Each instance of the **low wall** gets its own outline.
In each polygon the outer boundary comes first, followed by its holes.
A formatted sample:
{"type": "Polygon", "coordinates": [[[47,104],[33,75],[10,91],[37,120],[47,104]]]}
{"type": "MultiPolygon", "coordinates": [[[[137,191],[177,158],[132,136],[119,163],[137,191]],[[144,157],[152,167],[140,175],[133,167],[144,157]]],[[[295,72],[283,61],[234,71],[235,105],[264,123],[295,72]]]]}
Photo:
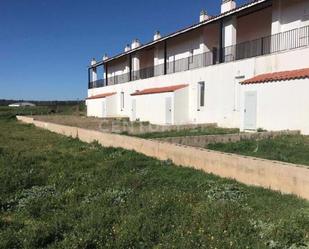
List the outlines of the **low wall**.
{"type": "Polygon", "coordinates": [[[159,132],[178,131],[182,130],[195,129],[197,128],[202,129],[206,129],[210,127],[217,127],[217,124],[213,123],[205,124],[196,124],[174,125],[158,125],[152,124],[148,122],[131,122],[126,118],[121,117],[117,118],[98,118],[84,117],[68,115],[45,115],[41,116],[33,116],[34,120],[53,123],[70,126],[76,126],[82,128],[97,130],[99,131],[113,133],[125,133],[133,135],[145,134],[146,133],[159,132]]]}
{"type": "Polygon", "coordinates": [[[245,184],[259,186],[276,190],[286,193],[291,193],[303,198],[309,199],[309,167],[301,165],[297,165],[274,161],[267,160],[224,153],[198,148],[164,142],[160,141],[143,139],[114,134],[103,133],[101,132],[37,121],[27,117],[17,116],[17,119],[26,123],[31,123],[38,127],[46,129],[56,133],[77,138],[85,142],[90,142],[97,141],[103,146],[119,147],[130,150],[134,150],[140,153],[163,160],[171,159],[177,165],[187,166],[223,177],[234,179],[245,184]]]}
{"type": "Polygon", "coordinates": [[[199,124],[177,125],[158,125],[152,124],[145,122],[129,122],[123,121],[125,122],[110,120],[112,121],[108,121],[104,120],[101,126],[103,132],[124,133],[130,134],[133,135],[138,135],[148,133],[159,132],[163,132],[183,130],[189,129],[202,128],[217,127],[217,124],[213,123],[207,124],[199,124]]]}
{"type": "Polygon", "coordinates": [[[276,132],[269,132],[247,133],[230,134],[214,135],[208,135],[194,136],[172,137],[156,139],[158,140],[167,142],[172,143],[185,145],[197,147],[206,148],[209,144],[216,143],[222,143],[237,142],[243,140],[251,140],[262,139],[273,138],[284,135],[299,135],[301,131],[280,131],[276,132]]]}

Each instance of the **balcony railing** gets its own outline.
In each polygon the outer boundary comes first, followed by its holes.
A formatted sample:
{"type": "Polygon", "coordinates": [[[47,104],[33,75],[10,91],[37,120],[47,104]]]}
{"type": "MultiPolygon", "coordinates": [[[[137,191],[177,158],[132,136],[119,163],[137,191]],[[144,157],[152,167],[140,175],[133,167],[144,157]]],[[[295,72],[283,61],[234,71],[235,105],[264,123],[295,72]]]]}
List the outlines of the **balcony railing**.
{"type": "Polygon", "coordinates": [[[166,64],[161,64],[151,67],[145,68],[129,73],[114,76],[92,82],[89,83],[89,89],[124,83],[137,80],[150,78],[166,74],[170,74],[213,65],[220,63],[228,62],[265,55],[276,53],[293,49],[309,46],[309,25],[301,28],[295,29],[288,31],[250,41],[244,42],[231,46],[220,49],[215,48],[211,51],[201,54],[194,55],[177,60],[169,59],[166,64]]]}

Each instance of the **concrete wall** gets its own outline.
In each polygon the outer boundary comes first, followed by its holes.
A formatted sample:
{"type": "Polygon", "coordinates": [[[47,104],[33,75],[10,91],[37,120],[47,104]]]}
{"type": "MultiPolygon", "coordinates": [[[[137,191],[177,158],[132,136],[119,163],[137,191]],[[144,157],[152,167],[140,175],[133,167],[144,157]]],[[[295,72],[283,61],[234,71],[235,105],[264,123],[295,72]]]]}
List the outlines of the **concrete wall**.
{"type": "Polygon", "coordinates": [[[276,34],[280,32],[284,32],[293,29],[298,28],[309,25],[309,1],[305,0],[273,0],[273,4],[272,27],[272,34],[276,34]]]}
{"type": "Polygon", "coordinates": [[[240,182],[251,185],[259,186],[276,190],[286,193],[291,193],[309,200],[309,168],[305,166],[291,164],[229,154],[191,147],[150,140],[141,139],[137,138],[105,133],[43,122],[19,116],[16,118],[26,123],[31,123],[38,127],[46,129],[67,136],[76,137],[85,142],[90,142],[97,141],[103,146],[119,147],[130,150],[134,150],[143,154],[163,160],[171,160],[177,165],[187,166],[202,170],[208,173],[212,173],[222,177],[233,178],[240,182]]]}
{"type": "Polygon", "coordinates": [[[237,142],[243,140],[251,140],[264,139],[273,138],[284,135],[298,135],[301,133],[298,131],[280,131],[278,132],[270,132],[248,133],[231,134],[217,135],[212,135],[192,136],[174,137],[170,137],[158,139],[158,140],[172,143],[186,145],[195,147],[206,148],[209,144],[220,143],[224,143],[237,142]]]}

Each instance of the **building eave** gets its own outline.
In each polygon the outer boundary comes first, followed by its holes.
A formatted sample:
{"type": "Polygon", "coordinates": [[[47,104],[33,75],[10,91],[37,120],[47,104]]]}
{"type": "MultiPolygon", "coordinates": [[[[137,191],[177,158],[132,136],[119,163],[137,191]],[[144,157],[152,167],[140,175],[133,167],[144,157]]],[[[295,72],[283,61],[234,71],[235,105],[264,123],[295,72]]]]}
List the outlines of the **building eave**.
{"type": "Polygon", "coordinates": [[[159,39],[155,41],[152,41],[141,46],[135,49],[129,50],[131,51],[121,53],[106,60],[102,61],[99,62],[93,65],[89,66],[89,68],[94,68],[122,57],[136,52],[159,43],[188,32],[199,28],[215,22],[227,17],[231,16],[240,12],[267,2],[271,2],[273,0],[255,0],[240,6],[230,11],[214,16],[203,22],[198,23],[172,33],[159,39]]]}

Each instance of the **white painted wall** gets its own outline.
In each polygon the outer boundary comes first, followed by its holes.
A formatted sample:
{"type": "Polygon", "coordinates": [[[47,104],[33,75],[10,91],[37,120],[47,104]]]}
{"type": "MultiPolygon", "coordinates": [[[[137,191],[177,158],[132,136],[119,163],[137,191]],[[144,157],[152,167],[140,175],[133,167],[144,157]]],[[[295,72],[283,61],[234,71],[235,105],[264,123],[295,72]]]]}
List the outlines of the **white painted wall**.
{"type": "MultiPolygon", "coordinates": [[[[159,124],[166,124],[165,102],[165,98],[170,97],[172,98],[172,105],[173,107],[174,99],[174,93],[172,92],[167,92],[169,93],[151,94],[135,96],[131,96],[133,97],[131,98],[136,100],[136,116],[137,120],[142,121],[149,121],[150,123],[159,124]]],[[[172,109],[172,121],[174,124],[174,109],[172,109]]],[[[131,102],[132,104],[132,99],[131,102]]]]}
{"type": "Polygon", "coordinates": [[[120,94],[121,93],[117,93],[117,94],[110,96],[109,96],[105,98],[106,104],[106,117],[115,117],[119,116],[120,94]]]}
{"type": "MultiPolygon", "coordinates": [[[[257,91],[257,128],[262,128],[275,131],[288,129],[293,130],[301,130],[301,132],[308,135],[309,133],[309,100],[308,96],[309,88],[309,79],[304,79],[300,80],[296,80],[276,82],[260,84],[245,85],[241,87],[242,96],[241,99],[242,105],[241,109],[244,110],[244,96],[246,91],[257,91]]],[[[241,120],[245,119],[243,111],[241,115],[241,120]]],[[[241,129],[244,129],[243,122],[241,122],[241,129]]]]}
{"type": "Polygon", "coordinates": [[[120,102],[118,101],[117,97],[118,94],[110,96],[109,96],[105,98],[96,99],[92,99],[86,100],[87,112],[87,116],[94,117],[104,118],[107,117],[115,117],[119,116],[119,110],[118,112],[120,102]],[[105,111],[103,113],[103,106],[105,107],[105,111]]]}
{"type": "MultiPolygon", "coordinates": [[[[93,89],[88,89],[89,96],[103,93],[114,92],[125,92],[125,108],[121,113],[119,106],[117,115],[131,117],[131,98],[130,94],[136,91],[154,87],[160,87],[183,84],[189,84],[188,90],[189,98],[189,112],[188,123],[211,123],[215,122],[224,127],[240,127],[241,123],[240,113],[242,112],[238,106],[240,96],[237,77],[242,76],[247,79],[260,74],[279,71],[290,70],[309,67],[309,48],[304,48],[282,53],[258,57],[232,62],[220,64],[188,71],[145,79],[122,84],[93,89]],[[205,81],[205,107],[197,112],[197,83],[201,81],[205,81]]],[[[157,116],[164,115],[161,113],[162,105],[154,101],[150,101],[146,98],[140,102],[145,110],[141,110],[139,115],[146,115],[141,120],[152,120],[156,123],[161,123],[165,116],[153,119],[149,116],[157,116]]],[[[120,96],[117,101],[120,103],[120,96]]]]}
{"type": "Polygon", "coordinates": [[[87,116],[92,117],[98,117],[102,118],[103,117],[102,112],[103,114],[103,102],[105,102],[105,98],[101,98],[103,99],[98,99],[86,100],[87,112],[87,116]]]}

